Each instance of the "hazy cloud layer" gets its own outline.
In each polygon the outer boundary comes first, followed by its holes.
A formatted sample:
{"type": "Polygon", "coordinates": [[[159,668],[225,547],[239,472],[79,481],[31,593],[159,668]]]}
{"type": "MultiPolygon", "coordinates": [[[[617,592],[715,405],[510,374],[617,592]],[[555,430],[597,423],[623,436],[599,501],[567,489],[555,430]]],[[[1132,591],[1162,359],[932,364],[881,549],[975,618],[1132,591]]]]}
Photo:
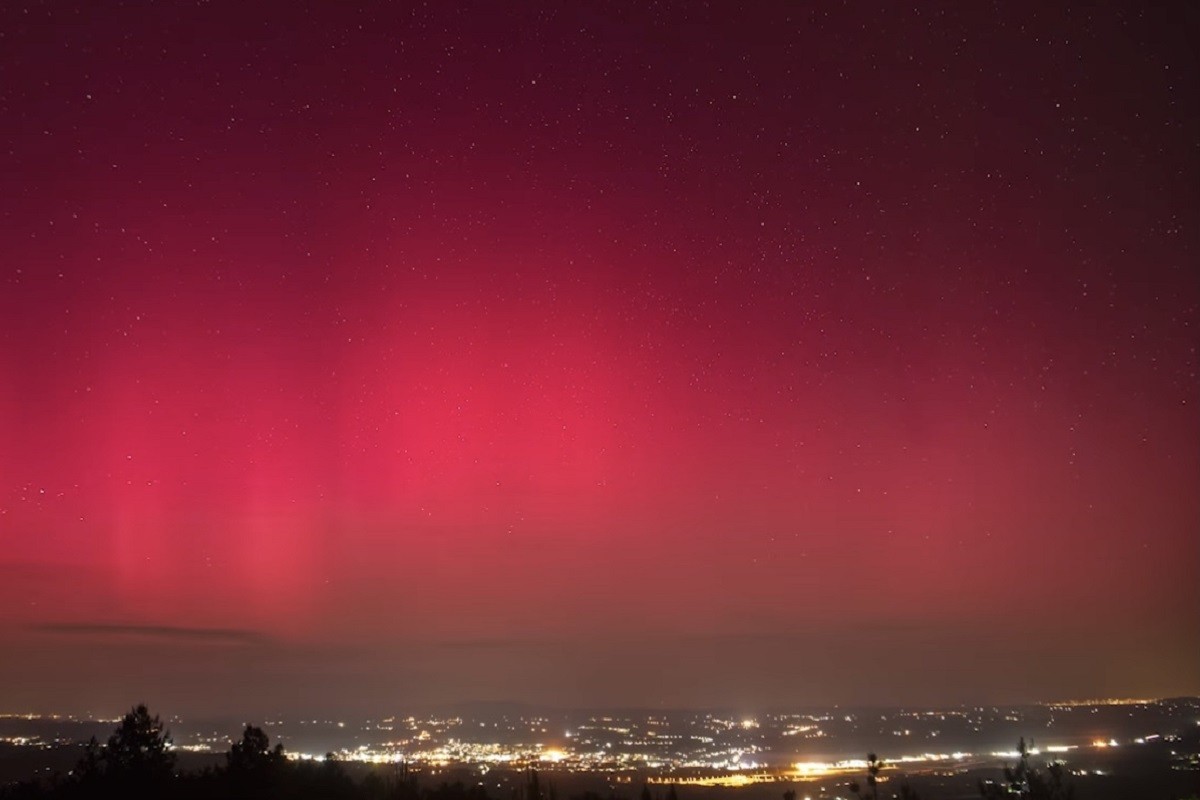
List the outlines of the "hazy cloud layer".
{"type": "Polygon", "coordinates": [[[142,637],[184,643],[232,645],[264,644],[270,641],[269,637],[257,631],[216,628],[195,628],[155,625],[143,625],[100,623],[51,623],[28,626],[31,631],[71,636],[130,637],[142,637]]]}

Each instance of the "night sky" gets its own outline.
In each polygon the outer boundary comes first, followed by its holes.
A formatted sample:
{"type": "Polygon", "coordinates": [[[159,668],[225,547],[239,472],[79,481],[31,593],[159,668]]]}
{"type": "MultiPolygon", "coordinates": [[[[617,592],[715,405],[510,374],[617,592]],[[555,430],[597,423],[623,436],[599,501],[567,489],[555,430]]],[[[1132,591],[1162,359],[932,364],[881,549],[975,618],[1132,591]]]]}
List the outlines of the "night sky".
{"type": "Polygon", "coordinates": [[[1196,352],[1200,319],[1200,113],[1194,4],[1047,8],[1042,2],[983,4],[490,3],[39,3],[0,6],[0,711],[120,711],[141,700],[164,712],[403,708],[474,700],[651,707],[1000,701],[1200,693],[1200,426],[1196,352]]]}

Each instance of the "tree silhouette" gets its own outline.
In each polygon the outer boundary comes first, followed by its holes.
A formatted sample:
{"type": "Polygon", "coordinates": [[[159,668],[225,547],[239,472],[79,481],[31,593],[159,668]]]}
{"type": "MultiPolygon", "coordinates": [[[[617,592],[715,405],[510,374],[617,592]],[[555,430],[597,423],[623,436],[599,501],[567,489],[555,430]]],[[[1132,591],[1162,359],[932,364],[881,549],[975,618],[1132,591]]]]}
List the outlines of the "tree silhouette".
{"type": "Polygon", "coordinates": [[[92,736],[86,746],[84,755],[77,764],[72,774],[75,779],[86,784],[91,784],[98,780],[103,775],[103,749],[96,737],[92,736]]]}
{"type": "Polygon", "coordinates": [[[542,800],[542,792],[540,786],[538,773],[536,769],[530,768],[527,773],[527,778],[526,795],[525,800],[542,800]]]}
{"type": "Polygon", "coordinates": [[[227,755],[227,765],[231,772],[255,772],[271,768],[285,761],[283,746],[278,743],[272,751],[269,742],[269,737],[260,727],[247,725],[240,741],[233,744],[227,755]]]}
{"type": "Polygon", "coordinates": [[[175,755],[171,751],[172,739],[157,715],[151,717],[145,704],[139,704],[124,716],[119,726],[109,738],[102,757],[108,774],[164,778],[171,776],[175,763],[175,755]]]}
{"type": "Polygon", "coordinates": [[[172,741],[159,716],[151,716],[145,704],[139,704],[127,713],[102,747],[93,736],[73,773],[74,784],[89,794],[96,793],[108,795],[149,796],[160,793],[174,774],[175,755],[171,750],[172,741]]]}
{"type": "Polygon", "coordinates": [[[1004,764],[1004,783],[999,783],[979,781],[980,794],[986,800],[1010,800],[1017,797],[1023,800],[1074,800],[1074,787],[1065,782],[1065,772],[1061,762],[1050,762],[1045,775],[1030,766],[1030,756],[1033,743],[1031,739],[1027,745],[1025,738],[1021,737],[1018,744],[1018,761],[1012,765],[1004,764]]]}
{"type": "Polygon", "coordinates": [[[851,782],[848,787],[850,791],[862,800],[869,798],[872,800],[878,800],[878,776],[881,769],[882,763],[877,757],[875,753],[868,753],[867,760],[868,775],[866,781],[866,790],[861,790],[858,782],[851,782]]]}
{"type": "MultiPolygon", "coordinates": [[[[856,795],[861,800],[878,800],[878,793],[879,775],[884,763],[875,753],[869,753],[867,757],[867,765],[868,773],[866,781],[866,789],[862,789],[857,782],[851,782],[848,786],[849,791],[856,795]]],[[[920,800],[919,794],[906,782],[902,781],[898,787],[898,797],[902,800],[920,800]]],[[[785,792],[785,800],[794,800],[794,791],[793,798],[788,799],[785,792]]]]}
{"type": "Polygon", "coordinates": [[[1063,762],[1059,761],[1047,763],[1045,776],[1035,772],[1031,780],[1031,797],[1041,800],[1074,800],[1074,786],[1066,782],[1066,773],[1063,762]]]}
{"type": "Polygon", "coordinates": [[[268,735],[259,727],[247,725],[240,741],[234,742],[226,755],[226,776],[231,796],[238,798],[247,798],[279,795],[282,769],[286,762],[282,745],[278,744],[271,749],[268,735]]]}

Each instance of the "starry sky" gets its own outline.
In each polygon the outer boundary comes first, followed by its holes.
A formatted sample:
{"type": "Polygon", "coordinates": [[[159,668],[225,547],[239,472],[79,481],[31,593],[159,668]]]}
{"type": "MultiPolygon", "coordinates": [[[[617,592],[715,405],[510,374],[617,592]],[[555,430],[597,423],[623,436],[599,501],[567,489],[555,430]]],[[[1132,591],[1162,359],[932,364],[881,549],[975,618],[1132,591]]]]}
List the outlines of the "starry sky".
{"type": "Polygon", "coordinates": [[[120,710],[142,700],[163,711],[376,709],[475,701],[654,707],[967,702],[1200,693],[1200,465],[1197,368],[1200,142],[1194,5],[1103,3],[1091,9],[1035,3],[464,3],[7,3],[0,7],[0,678],[8,710],[120,710]]]}

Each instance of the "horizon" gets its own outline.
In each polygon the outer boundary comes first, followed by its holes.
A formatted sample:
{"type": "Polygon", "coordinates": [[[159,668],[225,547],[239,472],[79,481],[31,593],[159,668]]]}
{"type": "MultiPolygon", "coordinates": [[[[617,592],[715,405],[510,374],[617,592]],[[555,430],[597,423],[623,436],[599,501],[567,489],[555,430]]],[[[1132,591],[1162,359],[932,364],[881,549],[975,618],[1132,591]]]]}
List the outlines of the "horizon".
{"type": "MultiPolygon", "coordinates": [[[[759,715],[772,716],[790,716],[832,711],[855,713],[921,711],[930,712],[939,711],[1140,706],[1158,705],[1181,701],[1200,701],[1200,695],[1179,695],[1149,698],[1116,697],[1106,698],[1081,698],[1017,702],[967,702],[940,704],[864,705],[843,704],[764,707],[711,706],[707,707],[592,706],[576,707],[550,706],[514,701],[479,701],[463,700],[445,704],[377,709],[374,714],[331,714],[301,709],[285,714],[278,712],[263,714],[259,724],[268,725],[311,720],[331,724],[348,719],[367,721],[428,714],[491,715],[524,714],[569,716],[594,714],[615,715],[685,715],[718,714],[741,718],[759,715]]],[[[146,706],[150,713],[161,717],[165,724],[173,721],[229,722],[247,715],[235,716],[233,711],[211,710],[206,713],[182,714],[143,700],[128,703],[124,709],[107,709],[112,716],[101,716],[98,710],[0,710],[0,719],[46,719],[79,722],[117,722],[126,713],[140,705],[146,706]]],[[[253,719],[242,719],[242,724],[254,724],[253,719]]]]}

